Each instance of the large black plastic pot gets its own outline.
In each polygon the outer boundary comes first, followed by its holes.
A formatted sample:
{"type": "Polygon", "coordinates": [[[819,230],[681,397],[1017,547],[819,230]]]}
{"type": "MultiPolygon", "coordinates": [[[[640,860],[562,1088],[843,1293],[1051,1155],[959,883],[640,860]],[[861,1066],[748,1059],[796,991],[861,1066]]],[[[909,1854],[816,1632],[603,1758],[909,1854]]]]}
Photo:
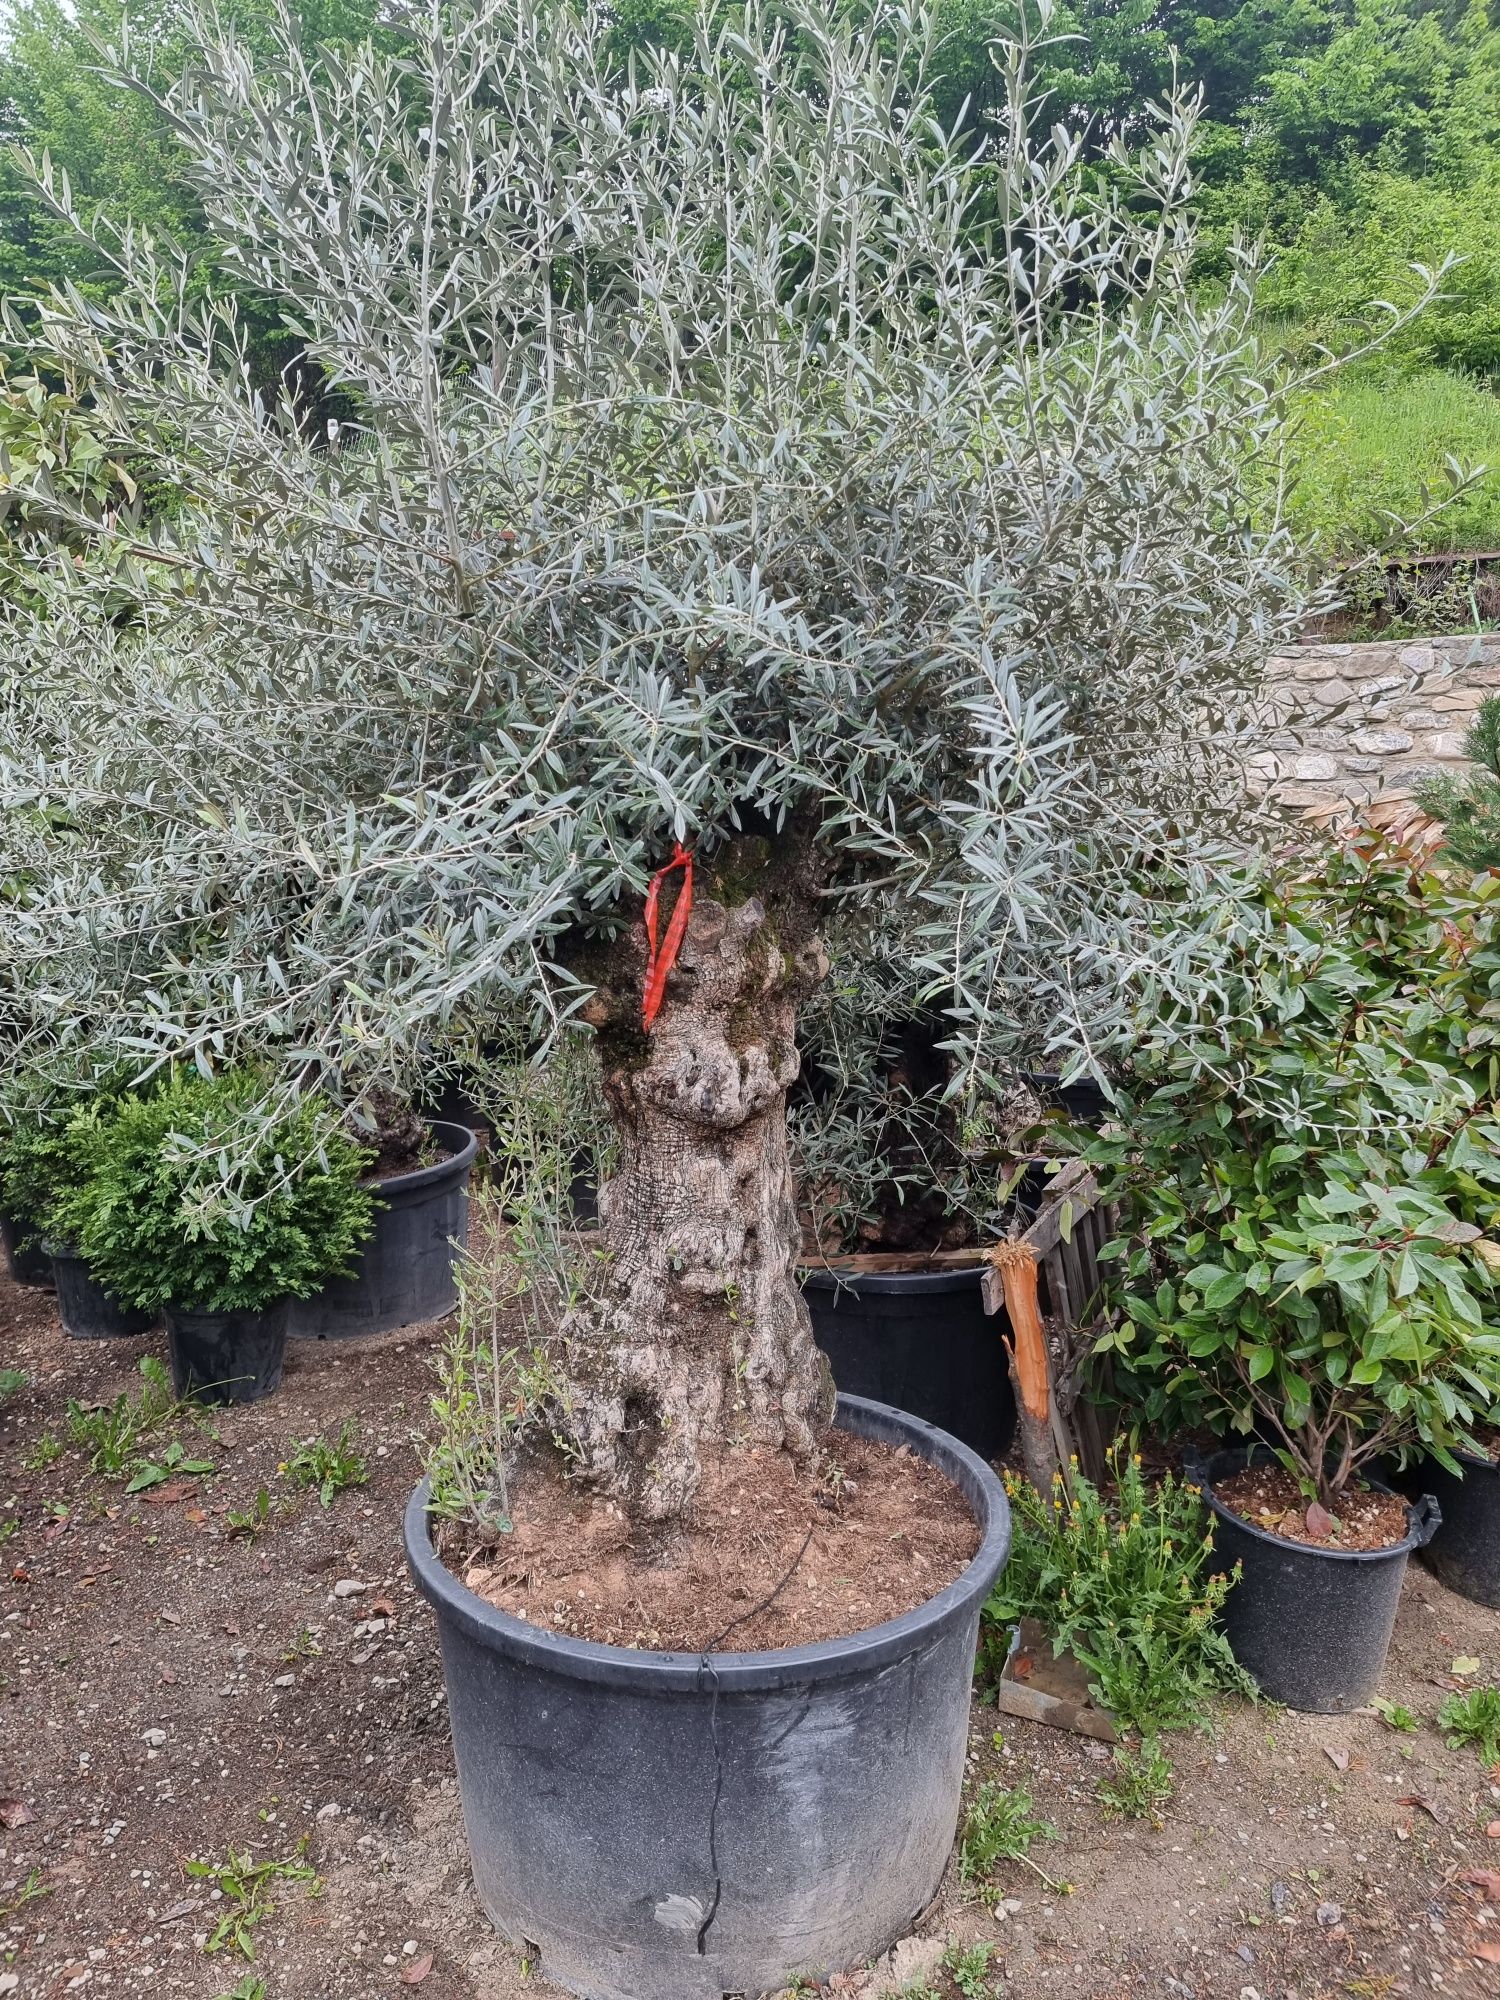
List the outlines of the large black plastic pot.
{"type": "Polygon", "coordinates": [[[5,1216],[0,1216],[0,1245],[3,1249],[6,1270],[15,1282],[25,1285],[50,1289],[54,1283],[52,1261],[43,1248],[39,1239],[20,1224],[5,1216]]]}
{"type": "Polygon", "coordinates": [[[343,1339],[372,1334],[446,1316],[457,1304],[455,1256],[467,1242],[468,1180],[477,1150],[476,1134],[462,1126],[437,1121],[431,1128],[434,1139],[449,1155],[438,1163],[380,1181],[373,1231],[351,1276],[331,1281],[319,1294],[292,1306],[291,1332],[294,1337],[343,1339]]]}
{"type": "Polygon", "coordinates": [[[840,1397],[837,1422],[855,1433],[907,1446],[949,1475],[975,1510],[983,1540],[965,1574],[915,1611],[849,1638],[763,1653],[670,1654],[592,1644],[540,1629],[488,1606],[450,1574],[431,1548],[425,1483],[406,1509],[405,1540],[415,1580],[437,1612],[457,1763],[476,1886],[485,1909],[503,1935],[539,1948],[543,1975],[590,2000],[709,2000],[757,1994],[868,1959],[906,1931],[938,1887],[955,1835],[968,1732],[970,1689],[980,1607],[1009,1554],[1010,1520],[1003,1489],[990,1468],[954,1440],[894,1409],[840,1397]]]}
{"type": "Polygon", "coordinates": [[[136,1338],[150,1330],[156,1317],[151,1311],[123,1307],[96,1281],[86,1261],[73,1251],[56,1243],[48,1245],[56,1289],[58,1314],[65,1333],[76,1339],[136,1338]]]}
{"type": "MultiPolygon", "coordinates": [[[[1260,1446],[1215,1452],[1205,1460],[1190,1454],[1187,1469],[1212,1513],[1215,1557],[1224,1568],[1243,1564],[1243,1578],[1227,1597],[1222,1618],[1235,1655],[1268,1697],[1303,1712],[1347,1712],[1365,1704],[1378,1685],[1387,1654],[1409,1553],[1426,1545],[1442,1519],[1436,1501],[1428,1494],[1408,1505],[1408,1533],[1400,1543],[1379,1552],[1345,1551],[1295,1543],[1256,1527],[1227,1508],[1216,1496],[1213,1486],[1248,1464],[1273,1462],[1273,1454],[1260,1446]]],[[[1366,1483],[1384,1492],[1393,1490],[1370,1478],[1366,1483]]]]}
{"type": "Polygon", "coordinates": [[[1091,1078],[1082,1078],[1065,1084],[1058,1073],[1027,1072],[1022,1073],[1023,1079],[1032,1092],[1047,1105],[1061,1110],[1077,1124],[1094,1127],[1101,1125],[1111,1114],[1112,1107],[1101,1086],[1091,1078]]]}
{"type": "Polygon", "coordinates": [[[817,1343],[828,1357],[838,1391],[903,1409],[957,1438],[991,1460],[1008,1446],[1015,1429],[1015,1409],[1002,1336],[1007,1322],[983,1311],[980,1268],[894,1273],[842,1273],[816,1266],[803,1270],[802,1281],[817,1343]]]}
{"type": "Polygon", "coordinates": [[[216,1404],[254,1403],[273,1394],[281,1382],[288,1334],[290,1301],[281,1301],[261,1311],[201,1312],[170,1306],[165,1310],[173,1385],[178,1395],[216,1404]]]}
{"type": "Polygon", "coordinates": [[[1500,1465],[1491,1459],[1459,1451],[1454,1454],[1463,1469],[1463,1477],[1456,1477],[1432,1460],[1423,1461],[1396,1482],[1405,1490],[1414,1477],[1431,1493],[1441,1511],[1441,1524],[1425,1550],[1424,1560],[1446,1586],[1475,1602],[1500,1608],[1500,1465]]]}

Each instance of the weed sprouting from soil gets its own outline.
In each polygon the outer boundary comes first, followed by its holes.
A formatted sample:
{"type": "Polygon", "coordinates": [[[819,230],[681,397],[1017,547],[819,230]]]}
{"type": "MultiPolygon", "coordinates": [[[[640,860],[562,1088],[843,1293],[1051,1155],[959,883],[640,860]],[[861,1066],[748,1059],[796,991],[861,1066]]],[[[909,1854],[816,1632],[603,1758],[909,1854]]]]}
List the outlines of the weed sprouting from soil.
{"type": "Polygon", "coordinates": [[[322,1893],[321,1877],[305,1862],[306,1841],[300,1842],[294,1857],[256,1862],[249,1852],[230,1852],[225,1861],[189,1860],[184,1866],[189,1877],[209,1883],[218,1892],[224,1906],[203,1948],[209,1956],[227,1948],[237,1949],[247,1961],[255,1958],[254,1931],[262,1920],[274,1912],[275,1905],[270,1892],[274,1884],[287,1883],[306,1887],[311,1895],[322,1893]]]}
{"type": "Polygon", "coordinates": [[[1097,1791],[1099,1802],[1107,1817],[1145,1819],[1160,1824],[1162,1814],[1173,1796],[1175,1784],[1171,1762],[1155,1738],[1145,1740],[1137,1751],[1121,1745],[1115,1749],[1112,1773],[1100,1779],[1097,1791]]]}
{"type": "MultiPolygon", "coordinates": [[[[152,1355],[141,1359],[142,1388],[138,1399],[121,1392],[110,1404],[91,1409],[71,1398],[67,1407],[70,1441],[89,1453],[90,1472],[105,1478],[133,1477],[150,1463],[144,1448],[181,1419],[190,1417],[208,1429],[204,1415],[190,1402],[177,1399],[164,1365],[152,1355]]],[[[144,1485],[158,1483],[149,1477],[144,1485]]]]}
{"type": "Polygon", "coordinates": [[[1411,1734],[1417,1732],[1420,1727],[1420,1718],[1404,1705],[1376,1696],[1372,1704],[1380,1718],[1393,1732],[1411,1734]]]}
{"type": "Polygon", "coordinates": [[[1500,1690],[1492,1685],[1449,1696],[1438,1710],[1438,1724],[1445,1731],[1448,1747],[1455,1749],[1472,1744],[1478,1751],[1482,1762],[1487,1766],[1500,1762],[1500,1690]]]}
{"type": "Polygon", "coordinates": [[[43,1432],[22,1458],[22,1465],[26,1470],[35,1471],[46,1470],[60,1458],[65,1448],[62,1441],[51,1432],[43,1432]]]}
{"type": "Polygon", "coordinates": [[[965,1949],[951,1947],[944,1957],[943,1966],[965,2000],[986,2000],[993,1991],[988,1975],[990,1963],[996,1948],[988,1943],[978,1942],[965,1949]]]}
{"type": "Polygon", "coordinates": [[[297,1490],[316,1489],[323,1508],[328,1509],[339,1492],[368,1484],[368,1466],[358,1447],[358,1431],[352,1420],[345,1419],[336,1438],[319,1437],[302,1440],[280,1469],[290,1485],[297,1490]]]}
{"type": "Polygon", "coordinates": [[[1056,1839],[1056,1830],[1050,1823],[1035,1817],[1033,1797],[1025,1787],[1007,1788],[994,1780],[981,1784],[966,1818],[959,1849],[960,1879],[968,1885],[987,1884],[997,1864],[1004,1859],[1024,1863],[1061,1894],[1062,1890],[1030,1857],[1030,1848],[1037,1839],[1056,1839]]]}
{"type": "Polygon", "coordinates": [[[0,1372],[0,1401],[7,1399],[27,1386],[29,1379],[25,1371],[13,1368],[2,1368],[0,1372]]]}

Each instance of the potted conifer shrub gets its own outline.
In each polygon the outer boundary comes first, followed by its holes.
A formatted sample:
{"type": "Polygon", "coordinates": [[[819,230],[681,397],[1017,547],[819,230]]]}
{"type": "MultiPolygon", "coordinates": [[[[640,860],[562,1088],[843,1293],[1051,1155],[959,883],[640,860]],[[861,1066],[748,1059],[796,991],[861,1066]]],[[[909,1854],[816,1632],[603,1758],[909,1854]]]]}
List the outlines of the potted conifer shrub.
{"type": "Polygon", "coordinates": [[[111,1297],[143,1312],[165,1311],[174,1385],[178,1393],[226,1403],[253,1402],[273,1393],[281,1379],[291,1302],[348,1267],[370,1227],[372,1197],[362,1178],[367,1155],[346,1137],[328,1104],[313,1096],[278,1103],[270,1079],[252,1070],[232,1070],[212,1078],[180,1072],[148,1096],[126,1093],[72,1130],[84,1173],[52,1206],[53,1222],[111,1297]],[[234,1162],[227,1184],[217,1177],[223,1161],[234,1162]]]}
{"type": "Polygon", "coordinates": [[[1298,615],[1283,535],[1241,475],[1278,437],[1279,388],[1254,368],[1248,275],[1208,301],[1190,284],[1189,110],[1166,108],[1140,161],[1120,154],[1105,197],[1077,171],[1083,136],[1034,132],[1019,49],[1003,76],[1004,141],[982,160],[933,118],[925,81],[939,29],[929,14],[798,6],[697,19],[692,50],[615,65],[607,12],[551,0],[468,0],[406,22],[397,52],[346,51],[336,80],[309,74],[273,26],[252,58],[215,26],[167,115],[229,262],[253,274],[360,417],[331,452],[289,398],[271,422],[232,357],[233,319],[189,297],[162,310],[163,268],[124,242],[109,305],[40,301],[36,336],[86,366],[105,438],[191,494],[138,555],[130,512],[98,524],[151,613],[125,630],[89,564],[51,580],[66,615],[0,630],[2,809],[34,812],[44,771],[69,817],[34,834],[26,894],[0,906],[0,944],[23,1034],[55,1035],[58,910],[71,913],[66,973],[76,1011],[140,1051],[208,1062],[225,1042],[338,1085],[377,1072],[415,1094],[424,1063],[499,1019],[540,1046],[592,1035],[614,1141],[597,1230],[555,1286],[536,1268],[526,1296],[554,1308],[522,1354],[505,1318],[470,1317],[432,1471],[406,1516],[409,1559],[437,1614],[476,1885],[493,1921],[578,1992],[656,2000],[760,1992],[873,1955],[911,1922],[943,1874],[957,1818],[978,1610],[1008,1547],[1004,1491],[973,1453],[912,1417],[834,1394],[803,1300],[785,1099],[800,1070],[799,1016],[829,981],[889,1020],[915,1017],[940,989],[954,1049],[948,1100],[961,1124],[981,1109],[1039,1017],[1117,1003],[1090,970],[1105,939],[1139,919],[1134,857],[1193,849],[1232,787],[1232,762],[1186,718],[1254,714],[1264,647],[1298,615]],[[193,727],[161,731],[161,689],[192,705],[193,727]],[[150,809],[92,810],[111,790],[150,809]],[[78,807],[57,772],[89,774],[78,807]]]}
{"type": "Polygon", "coordinates": [[[1408,1554],[1428,1541],[1440,1518],[1430,1494],[1409,1501],[1374,1475],[1382,1461],[1423,1453],[1453,1473],[1493,1414],[1500,1373],[1492,1247],[1483,1242],[1500,1191],[1500,1123],[1460,1066],[1431,1058],[1444,1021],[1440,970],[1463,966],[1466,941],[1449,908],[1424,903],[1408,857],[1366,830],[1271,867],[1256,865],[1202,884],[1200,901],[1166,911],[1160,954],[1174,959],[1168,999],[1158,971],[1147,982],[1133,1077],[1120,1090],[1120,1131],[1090,1146],[1124,1208],[1117,1324],[1101,1341],[1148,1423],[1207,1423],[1246,1440],[1211,1454],[1198,1466],[1221,1557],[1244,1568],[1224,1615],[1235,1654],[1272,1697],[1306,1709],[1351,1709],[1369,1698],[1383,1667],[1408,1554]]]}

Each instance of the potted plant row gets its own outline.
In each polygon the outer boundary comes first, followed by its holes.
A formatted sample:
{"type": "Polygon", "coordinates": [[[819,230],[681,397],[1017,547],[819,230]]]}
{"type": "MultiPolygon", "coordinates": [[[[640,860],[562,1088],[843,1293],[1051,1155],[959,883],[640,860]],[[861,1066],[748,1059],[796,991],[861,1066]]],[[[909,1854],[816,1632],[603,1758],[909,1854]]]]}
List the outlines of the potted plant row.
{"type": "Polygon", "coordinates": [[[176,1392],[224,1403],[252,1402],[273,1393],[281,1381],[291,1304],[348,1269],[370,1229],[373,1199],[363,1177],[368,1155],[348,1137],[331,1105],[316,1096],[287,1098],[268,1074],[241,1068],[210,1077],[176,1072],[148,1094],[126,1092],[70,1119],[61,1138],[69,1173],[47,1209],[47,1227],[68,1247],[64,1263],[80,1265],[92,1285],[126,1311],[165,1316],[176,1392]]]}
{"type": "Polygon", "coordinates": [[[1224,1611],[1234,1651],[1267,1693],[1300,1709],[1349,1710],[1369,1698],[1383,1667],[1408,1554],[1428,1543],[1440,1520],[1428,1468],[1456,1475],[1500,1397],[1500,1316],[1492,1267],[1500,1251],[1483,1233],[1500,1206],[1500,1126],[1461,1063],[1436,1058],[1444,979],[1465,964],[1467,914],[1413,875],[1409,859],[1378,836],[1324,843],[1268,869],[1255,865],[1223,879],[1192,927],[1174,909],[1162,943],[1177,954],[1169,1001],[1156,984],[1132,1079],[1121,1088],[1120,1129],[1088,1147],[1122,1210],[1114,1326],[1099,1343],[1150,1425],[1210,1426],[1226,1442],[1196,1463],[1222,1556],[1244,1572],[1224,1611]],[[1377,1475],[1385,1465],[1413,1463],[1410,1499],[1377,1475]]]}

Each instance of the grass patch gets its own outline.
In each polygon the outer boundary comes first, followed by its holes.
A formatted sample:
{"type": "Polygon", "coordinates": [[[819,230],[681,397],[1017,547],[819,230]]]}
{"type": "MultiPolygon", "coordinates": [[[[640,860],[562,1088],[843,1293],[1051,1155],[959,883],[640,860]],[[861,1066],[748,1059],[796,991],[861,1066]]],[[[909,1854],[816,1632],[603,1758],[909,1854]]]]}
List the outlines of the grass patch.
{"type": "Polygon", "coordinates": [[[1449,457],[1490,468],[1480,481],[1431,520],[1396,541],[1403,553],[1438,553],[1500,549],[1500,398],[1476,378],[1431,368],[1403,379],[1354,372],[1304,396],[1297,413],[1299,426],[1292,448],[1295,476],[1288,503],[1289,520],[1300,541],[1318,540],[1331,557],[1352,557],[1391,543],[1395,534],[1389,515],[1409,522],[1424,513],[1435,498],[1451,490],[1444,463],[1449,457]]]}

